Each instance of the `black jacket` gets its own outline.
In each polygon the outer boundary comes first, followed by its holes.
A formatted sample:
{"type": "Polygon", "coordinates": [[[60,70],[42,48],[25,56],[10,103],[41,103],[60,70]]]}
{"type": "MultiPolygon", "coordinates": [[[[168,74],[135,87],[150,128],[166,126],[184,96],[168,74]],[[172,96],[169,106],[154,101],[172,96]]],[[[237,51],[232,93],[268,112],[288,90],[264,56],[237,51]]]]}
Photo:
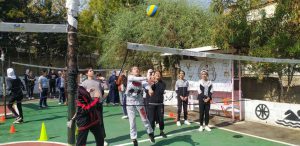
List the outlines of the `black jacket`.
{"type": "Polygon", "coordinates": [[[166,84],[161,80],[157,82],[151,86],[151,87],[154,92],[154,93],[151,97],[150,95],[149,102],[150,103],[163,103],[164,99],[164,96],[163,96],[165,92],[166,86],[166,84]]]}
{"type": "Polygon", "coordinates": [[[210,99],[210,101],[206,103],[210,104],[210,102],[212,99],[212,91],[211,93],[212,88],[212,84],[208,86],[208,95],[205,95],[204,92],[205,88],[204,90],[205,87],[204,86],[200,84],[199,89],[200,87],[201,92],[202,93],[198,95],[199,102],[205,102],[203,100],[209,97],[210,99]]]}
{"type": "Polygon", "coordinates": [[[76,117],[77,125],[79,130],[84,130],[88,129],[93,126],[97,124],[101,121],[99,116],[97,112],[97,107],[99,103],[99,98],[96,98],[93,100],[90,95],[84,88],[85,87],[80,86],[78,89],[77,109],[76,117]]]}
{"type": "Polygon", "coordinates": [[[22,90],[25,90],[25,88],[20,78],[16,77],[16,79],[8,78],[6,78],[7,90],[11,92],[10,93],[9,95],[10,95],[17,98],[23,98],[23,94],[22,90]]]}

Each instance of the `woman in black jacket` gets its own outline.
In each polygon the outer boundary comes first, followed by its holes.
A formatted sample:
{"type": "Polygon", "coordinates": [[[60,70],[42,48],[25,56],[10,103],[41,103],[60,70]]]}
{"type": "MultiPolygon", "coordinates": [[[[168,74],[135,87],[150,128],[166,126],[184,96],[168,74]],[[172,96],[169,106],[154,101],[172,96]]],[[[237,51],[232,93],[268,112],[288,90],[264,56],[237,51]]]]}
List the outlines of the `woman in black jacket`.
{"type": "Polygon", "coordinates": [[[25,88],[21,80],[16,76],[13,68],[8,68],[7,71],[7,79],[6,77],[7,90],[10,91],[9,96],[10,94],[9,104],[8,102],[8,107],[12,112],[16,118],[16,120],[12,123],[22,123],[23,121],[22,101],[23,97],[23,91],[21,90],[25,90],[25,88]],[[15,102],[16,102],[18,111],[19,111],[19,114],[17,113],[13,107],[12,107],[15,102]]]}

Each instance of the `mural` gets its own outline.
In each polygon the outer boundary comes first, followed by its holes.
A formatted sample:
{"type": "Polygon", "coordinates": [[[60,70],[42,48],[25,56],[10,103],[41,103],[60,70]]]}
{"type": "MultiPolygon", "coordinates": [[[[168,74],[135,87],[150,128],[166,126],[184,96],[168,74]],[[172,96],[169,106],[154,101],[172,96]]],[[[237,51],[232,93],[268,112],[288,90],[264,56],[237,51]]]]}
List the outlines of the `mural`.
{"type": "Polygon", "coordinates": [[[285,118],[281,120],[277,120],[276,122],[277,124],[289,127],[296,128],[300,128],[300,110],[298,110],[297,115],[291,110],[289,110],[284,113],[286,116],[285,118]]]}
{"type": "Polygon", "coordinates": [[[214,91],[219,91],[230,92],[232,91],[231,76],[231,62],[230,60],[210,59],[204,59],[202,60],[197,61],[187,60],[181,60],[180,63],[180,68],[185,71],[186,75],[186,79],[188,80],[190,85],[190,89],[188,90],[197,90],[197,83],[199,80],[199,74],[203,69],[208,70],[209,75],[209,79],[213,81],[214,87],[214,91]]]}
{"type": "Polygon", "coordinates": [[[270,112],[268,107],[264,104],[259,104],[255,109],[255,113],[257,117],[258,118],[262,120],[264,120],[268,119],[270,112]]]}

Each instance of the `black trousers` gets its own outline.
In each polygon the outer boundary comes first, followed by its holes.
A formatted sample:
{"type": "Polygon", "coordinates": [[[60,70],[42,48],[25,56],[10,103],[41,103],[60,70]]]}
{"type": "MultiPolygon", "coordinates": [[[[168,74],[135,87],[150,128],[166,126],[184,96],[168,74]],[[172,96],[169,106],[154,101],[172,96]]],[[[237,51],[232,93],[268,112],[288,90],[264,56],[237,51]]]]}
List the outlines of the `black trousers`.
{"type": "Polygon", "coordinates": [[[39,104],[41,108],[43,106],[41,105],[48,106],[47,103],[48,92],[48,88],[42,88],[42,92],[40,94],[40,99],[39,104]]]}
{"type": "Polygon", "coordinates": [[[85,146],[86,144],[89,131],[91,131],[93,134],[95,138],[96,142],[96,146],[103,146],[104,144],[104,138],[102,134],[103,129],[102,128],[100,125],[101,124],[97,124],[93,126],[88,129],[84,130],[79,130],[78,133],[77,139],[76,146],[85,146]]]}
{"type": "Polygon", "coordinates": [[[9,110],[17,117],[21,117],[23,119],[22,103],[22,101],[23,97],[13,97],[13,96],[9,99],[8,106],[9,110]],[[17,108],[19,112],[19,114],[17,114],[17,113],[13,107],[13,105],[16,101],[17,108]]]}
{"type": "Polygon", "coordinates": [[[205,125],[208,125],[209,121],[209,117],[210,103],[204,103],[204,102],[200,100],[199,103],[199,111],[200,109],[199,114],[199,118],[201,127],[203,125],[203,121],[205,121],[205,125]]]}
{"type": "Polygon", "coordinates": [[[162,105],[151,105],[151,102],[148,106],[148,114],[147,112],[148,119],[150,123],[153,130],[155,129],[155,122],[157,121],[159,125],[160,130],[164,130],[164,106],[162,105]]]}
{"type": "Polygon", "coordinates": [[[28,97],[33,97],[34,85],[29,85],[28,88],[29,88],[28,91],[28,97]]]}
{"type": "Polygon", "coordinates": [[[55,82],[56,84],[55,80],[56,81],[55,79],[50,79],[49,84],[49,85],[51,96],[54,96],[56,93],[56,87],[55,82]]]}
{"type": "Polygon", "coordinates": [[[178,109],[177,120],[180,121],[180,116],[182,111],[182,107],[183,105],[184,116],[184,120],[187,120],[187,116],[188,114],[187,110],[188,100],[184,101],[179,97],[178,98],[178,109]]]}
{"type": "Polygon", "coordinates": [[[60,93],[59,91],[60,95],[59,98],[59,102],[64,103],[66,99],[65,98],[65,88],[58,88],[60,89],[60,93]]]}
{"type": "Polygon", "coordinates": [[[103,133],[102,134],[104,139],[106,137],[105,126],[104,128],[103,114],[103,103],[101,103],[103,102],[99,103],[98,107],[98,111],[100,112],[98,112],[100,119],[100,125],[103,133]]]}

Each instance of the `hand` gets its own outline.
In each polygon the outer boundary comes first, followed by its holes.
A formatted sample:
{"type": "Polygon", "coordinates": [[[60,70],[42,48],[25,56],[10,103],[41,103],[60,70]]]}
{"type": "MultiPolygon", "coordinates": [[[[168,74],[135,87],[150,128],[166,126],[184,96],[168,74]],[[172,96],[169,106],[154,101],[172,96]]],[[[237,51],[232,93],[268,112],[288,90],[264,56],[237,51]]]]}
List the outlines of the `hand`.
{"type": "Polygon", "coordinates": [[[204,102],[209,102],[210,98],[206,98],[205,100],[204,98],[204,102]]]}
{"type": "Polygon", "coordinates": [[[187,101],[188,97],[187,95],[185,98],[184,96],[184,101],[187,101]]]}
{"type": "Polygon", "coordinates": [[[94,95],[95,98],[100,98],[100,92],[95,92],[94,95]]]}
{"type": "Polygon", "coordinates": [[[180,96],[181,100],[184,100],[184,97],[182,96],[180,96]]]}
{"type": "Polygon", "coordinates": [[[73,120],[69,120],[71,121],[67,121],[67,127],[70,128],[72,127],[73,120]]]}
{"type": "Polygon", "coordinates": [[[151,89],[148,90],[150,91],[148,91],[150,96],[152,96],[154,93],[155,92],[151,89]]]}
{"type": "Polygon", "coordinates": [[[40,87],[39,86],[39,91],[42,92],[42,88],[40,87]]]}
{"type": "Polygon", "coordinates": [[[87,91],[90,93],[94,91],[96,90],[92,88],[87,91]]]}

